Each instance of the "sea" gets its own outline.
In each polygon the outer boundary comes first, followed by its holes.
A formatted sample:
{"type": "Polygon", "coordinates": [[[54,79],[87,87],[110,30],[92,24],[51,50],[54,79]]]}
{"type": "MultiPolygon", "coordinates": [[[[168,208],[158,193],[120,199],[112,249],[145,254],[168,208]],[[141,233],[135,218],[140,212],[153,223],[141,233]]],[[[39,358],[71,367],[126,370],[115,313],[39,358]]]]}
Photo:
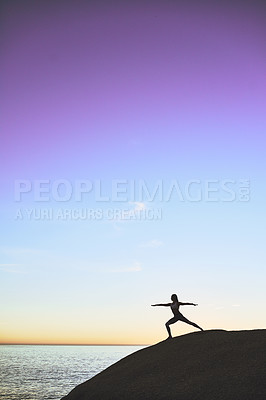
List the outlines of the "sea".
{"type": "Polygon", "coordinates": [[[109,346],[65,345],[0,345],[0,399],[11,400],[50,400],[54,399],[59,400],[66,395],[76,386],[91,378],[112,364],[132,353],[145,347],[146,346],[109,346]]]}

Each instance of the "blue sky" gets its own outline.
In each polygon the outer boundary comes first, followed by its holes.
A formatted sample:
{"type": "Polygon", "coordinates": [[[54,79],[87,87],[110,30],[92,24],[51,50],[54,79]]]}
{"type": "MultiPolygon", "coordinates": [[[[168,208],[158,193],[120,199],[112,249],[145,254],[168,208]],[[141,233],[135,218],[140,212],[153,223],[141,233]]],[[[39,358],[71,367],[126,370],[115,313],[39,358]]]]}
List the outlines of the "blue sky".
{"type": "MultiPolygon", "coordinates": [[[[4,5],[3,54],[2,128],[5,135],[1,149],[1,210],[0,257],[1,343],[151,343],[164,339],[166,332],[163,324],[172,316],[168,309],[152,309],[149,304],[169,301],[171,293],[177,293],[181,300],[199,303],[198,308],[185,307],[183,314],[207,329],[247,329],[264,328],[265,280],[265,139],[263,134],[265,130],[265,51],[262,39],[265,28],[258,2],[247,3],[240,9],[223,3],[201,8],[196,4],[178,6],[171,2],[147,2],[110,9],[107,3],[103,5],[68,2],[62,13],[57,0],[51,5],[44,1],[30,8],[27,0],[22,7],[16,2],[4,5]],[[162,200],[157,196],[151,201],[127,190],[133,181],[137,189],[143,180],[152,191],[160,181],[163,186],[162,200]],[[112,186],[118,181],[124,201],[101,201],[97,193],[97,182],[101,183],[103,194],[112,197],[112,186]],[[81,181],[92,183],[93,189],[79,201],[76,186],[81,181]],[[15,185],[27,181],[33,187],[17,201],[15,185]],[[48,201],[37,201],[40,180],[48,201]],[[121,212],[125,209],[141,218],[128,221],[121,212]],[[60,201],[68,187],[74,191],[70,200],[60,201]],[[183,201],[174,189],[168,198],[175,181],[183,195],[183,201]],[[74,219],[77,212],[87,213],[86,219],[74,219]],[[60,215],[67,211],[70,216],[63,220],[60,215]],[[103,217],[94,219],[93,212],[103,217]],[[64,180],[59,188],[57,180],[64,180]]],[[[172,328],[176,336],[191,330],[180,322],[172,328]]]]}

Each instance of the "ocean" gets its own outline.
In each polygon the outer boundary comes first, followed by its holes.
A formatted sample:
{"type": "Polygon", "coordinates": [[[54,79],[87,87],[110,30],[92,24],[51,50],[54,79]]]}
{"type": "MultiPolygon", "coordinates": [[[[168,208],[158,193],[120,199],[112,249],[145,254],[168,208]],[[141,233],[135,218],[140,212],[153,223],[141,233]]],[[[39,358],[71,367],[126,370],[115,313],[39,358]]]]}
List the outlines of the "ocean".
{"type": "Polygon", "coordinates": [[[50,400],[54,399],[58,400],[69,393],[75,386],[89,379],[112,364],[124,357],[146,346],[83,346],[61,345],[0,345],[0,399],[11,400],[50,400]]]}

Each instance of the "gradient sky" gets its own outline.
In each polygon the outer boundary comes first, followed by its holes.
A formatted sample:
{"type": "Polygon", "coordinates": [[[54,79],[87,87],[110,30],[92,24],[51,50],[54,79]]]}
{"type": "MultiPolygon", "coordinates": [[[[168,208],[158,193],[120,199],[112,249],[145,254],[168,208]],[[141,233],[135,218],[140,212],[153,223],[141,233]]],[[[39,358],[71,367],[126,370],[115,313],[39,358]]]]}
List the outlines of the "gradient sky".
{"type": "MultiPolygon", "coordinates": [[[[127,343],[132,344],[153,343],[165,338],[164,324],[172,315],[167,308],[151,308],[150,304],[169,301],[172,293],[177,293],[182,301],[196,302],[200,306],[183,308],[184,314],[207,329],[246,329],[265,328],[265,196],[265,7],[261,1],[224,2],[174,1],[52,1],[2,1],[1,4],[1,208],[0,259],[0,343],[127,343]],[[142,180],[151,188],[160,180],[165,188],[163,199],[156,198],[152,201],[128,192],[126,201],[99,201],[94,189],[79,202],[74,196],[67,202],[56,201],[51,193],[53,182],[64,179],[74,186],[81,180],[100,181],[105,195],[110,195],[113,180],[133,181],[137,187],[142,180]],[[162,209],[162,219],[131,221],[111,218],[76,220],[38,219],[39,210],[91,210],[162,209]],[[15,201],[15,180],[27,180],[34,186],[38,180],[49,180],[50,201],[35,201],[36,189],[23,195],[20,202],[15,201]],[[198,201],[180,200],[176,194],[167,200],[166,193],[175,179],[183,190],[190,181],[200,181],[193,186],[193,196],[201,189],[202,199],[198,201]],[[249,201],[242,201],[239,194],[242,179],[249,181],[249,201]],[[222,181],[233,181],[229,186],[236,196],[231,202],[221,188],[222,181]],[[205,188],[209,180],[218,191],[209,196],[217,201],[208,201],[205,188]],[[37,210],[35,219],[27,219],[26,210],[37,210]],[[15,219],[20,209],[24,218],[15,219]]],[[[174,336],[192,331],[186,324],[178,323],[173,326],[174,336]]]]}

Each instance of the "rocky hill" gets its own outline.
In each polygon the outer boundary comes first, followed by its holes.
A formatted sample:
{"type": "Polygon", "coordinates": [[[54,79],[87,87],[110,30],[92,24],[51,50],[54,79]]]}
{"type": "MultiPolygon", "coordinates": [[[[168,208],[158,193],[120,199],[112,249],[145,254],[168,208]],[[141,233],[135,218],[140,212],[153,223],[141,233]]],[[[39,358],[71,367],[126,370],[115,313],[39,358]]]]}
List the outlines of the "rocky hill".
{"type": "Polygon", "coordinates": [[[183,400],[266,400],[266,330],[240,331],[211,330],[213,331],[197,332],[173,338],[135,352],[114,364],[91,379],[73,389],[63,400],[183,400]]]}

